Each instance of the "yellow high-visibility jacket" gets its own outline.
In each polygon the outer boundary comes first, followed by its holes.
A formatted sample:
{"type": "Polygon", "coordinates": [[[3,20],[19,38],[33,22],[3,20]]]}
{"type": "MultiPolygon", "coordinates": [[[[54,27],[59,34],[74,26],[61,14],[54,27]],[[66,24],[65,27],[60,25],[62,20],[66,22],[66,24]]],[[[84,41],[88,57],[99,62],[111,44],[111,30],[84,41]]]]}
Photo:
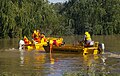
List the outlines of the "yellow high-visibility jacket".
{"type": "Polygon", "coordinates": [[[85,34],[86,36],[86,40],[91,40],[91,37],[89,33],[85,34]]]}

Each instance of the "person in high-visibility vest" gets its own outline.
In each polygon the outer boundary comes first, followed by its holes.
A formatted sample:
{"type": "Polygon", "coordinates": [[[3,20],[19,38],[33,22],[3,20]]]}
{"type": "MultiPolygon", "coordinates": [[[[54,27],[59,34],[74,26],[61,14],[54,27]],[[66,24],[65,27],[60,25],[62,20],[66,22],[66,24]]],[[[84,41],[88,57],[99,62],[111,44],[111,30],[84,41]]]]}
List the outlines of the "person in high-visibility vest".
{"type": "Polygon", "coordinates": [[[59,46],[61,46],[63,43],[63,38],[59,37],[61,38],[55,38],[57,39],[50,40],[52,45],[59,46]]]}
{"type": "Polygon", "coordinates": [[[84,39],[83,38],[85,46],[89,46],[93,45],[92,42],[92,40],[89,32],[85,32],[84,39]]]}
{"type": "Polygon", "coordinates": [[[43,32],[41,35],[41,43],[47,42],[47,40],[43,32]]]}
{"type": "Polygon", "coordinates": [[[63,37],[62,39],[61,37],[57,39],[56,42],[56,46],[61,46],[63,43],[63,37]]]}
{"type": "Polygon", "coordinates": [[[38,30],[36,31],[35,29],[34,32],[32,35],[32,37],[34,40],[35,41],[39,43],[40,43],[40,34],[38,30]]]}
{"type": "Polygon", "coordinates": [[[26,36],[24,36],[24,40],[23,38],[25,45],[27,45],[31,44],[31,40],[30,42],[26,36]]]}
{"type": "Polygon", "coordinates": [[[40,39],[41,35],[40,32],[41,31],[37,30],[37,35],[40,39]]]}

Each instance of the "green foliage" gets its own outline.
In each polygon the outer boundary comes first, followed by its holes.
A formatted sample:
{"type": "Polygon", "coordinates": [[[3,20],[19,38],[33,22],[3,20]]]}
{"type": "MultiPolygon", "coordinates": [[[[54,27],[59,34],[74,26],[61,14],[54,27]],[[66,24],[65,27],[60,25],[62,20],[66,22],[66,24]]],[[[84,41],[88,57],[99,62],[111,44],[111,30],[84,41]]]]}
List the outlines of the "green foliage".
{"type": "Polygon", "coordinates": [[[63,21],[65,17],[63,17],[59,14],[57,12],[53,7],[53,5],[49,4],[47,0],[16,0],[18,1],[10,0],[1,0],[0,3],[0,26],[1,24],[0,29],[1,30],[0,33],[1,33],[0,37],[6,38],[7,37],[13,38],[16,37],[20,37],[25,35],[27,36],[31,36],[32,33],[34,29],[38,29],[42,31],[40,32],[44,32],[47,35],[57,35],[70,34],[73,32],[69,33],[65,32],[67,33],[63,32],[72,28],[67,25],[66,25],[64,21],[63,21]],[[67,29],[64,29],[65,28],[67,29]]]}
{"type": "Polygon", "coordinates": [[[119,9],[120,5],[120,0],[69,0],[69,2],[67,3],[65,3],[65,7],[63,8],[62,13],[63,14],[65,13],[68,18],[68,20],[72,20],[73,21],[72,28],[76,29],[75,30],[74,33],[77,34],[82,34],[86,31],[88,31],[92,33],[93,34],[98,34],[100,35],[105,34],[103,35],[110,34],[119,34],[120,18],[120,7],[119,9]]]}
{"type": "Polygon", "coordinates": [[[68,2],[62,3],[51,4],[47,1],[49,0],[0,0],[0,38],[9,38],[21,37],[25,35],[30,37],[34,29],[38,29],[45,33],[47,35],[65,35],[80,34],[84,34],[85,31],[88,31],[93,34],[98,35],[105,35],[116,34],[120,34],[120,7],[120,0],[69,0],[68,2]]]}

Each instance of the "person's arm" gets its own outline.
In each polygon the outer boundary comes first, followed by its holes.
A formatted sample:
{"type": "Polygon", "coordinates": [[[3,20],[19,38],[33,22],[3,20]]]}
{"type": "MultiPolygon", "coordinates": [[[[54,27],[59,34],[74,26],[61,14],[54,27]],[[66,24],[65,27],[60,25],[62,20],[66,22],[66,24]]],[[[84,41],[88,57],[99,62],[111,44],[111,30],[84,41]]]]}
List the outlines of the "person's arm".
{"type": "Polygon", "coordinates": [[[86,35],[84,35],[84,40],[83,38],[84,42],[86,39],[86,35]]]}

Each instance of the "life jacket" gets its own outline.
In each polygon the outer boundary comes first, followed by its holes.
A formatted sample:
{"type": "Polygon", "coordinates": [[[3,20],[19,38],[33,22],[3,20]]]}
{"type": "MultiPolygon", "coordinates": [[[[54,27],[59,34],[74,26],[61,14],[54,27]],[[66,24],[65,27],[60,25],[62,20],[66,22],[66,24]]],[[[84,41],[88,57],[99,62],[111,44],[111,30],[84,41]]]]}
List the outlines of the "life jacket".
{"type": "Polygon", "coordinates": [[[40,33],[35,30],[34,31],[33,35],[32,33],[32,38],[40,37],[40,33]]]}
{"type": "Polygon", "coordinates": [[[40,33],[38,32],[36,32],[36,37],[40,37],[40,33]]]}
{"type": "Polygon", "coordinates": [[[47,40],[43,34],[41,36],[41,43],[46,42],[47,42],[47,40]]]}
{"type": "Polygon", "coordinates": [[[53,45],[60,46],[63,42],[63,38],[59,38],[55,40],[53,40],[53,45]]]}
{"type": "Polygon", "coordinates": [[[40,43],[40,39],[41,38],[38,37],[34,38],[34,41],[38,42],[39,43],[40,43]]]}
{"type": "Polygon", "coordinates": [[[35,33],[37,33],[35,29],[34,32],[32,35],[32,37],[33,39],[37,37],[37,34],[35,33]]]}
{"type": "Polygon", "coordinates": [[[35,30],[34,29],[34,34],[33,32],[32,37],[34,40],[35,41],[39,43],[40,43],[40,33],[35,30]]]}
{"type": "Polygon", "coordinates": [[[26,45],[30,44],[31,44],[31,43],[25,35],[24,40],[25,44],[28,44],[26,45]]]}
{"type": "Polygon", "coordinates": [[[57,41],[55,40],[53,40],[53,45],[57,45],[57,41]]]}
{"type": "Polygon", "coordinates": [[[57,41],[58,45],[61,45],[63,42],[63,38],[59,38],[57,41]]]}

